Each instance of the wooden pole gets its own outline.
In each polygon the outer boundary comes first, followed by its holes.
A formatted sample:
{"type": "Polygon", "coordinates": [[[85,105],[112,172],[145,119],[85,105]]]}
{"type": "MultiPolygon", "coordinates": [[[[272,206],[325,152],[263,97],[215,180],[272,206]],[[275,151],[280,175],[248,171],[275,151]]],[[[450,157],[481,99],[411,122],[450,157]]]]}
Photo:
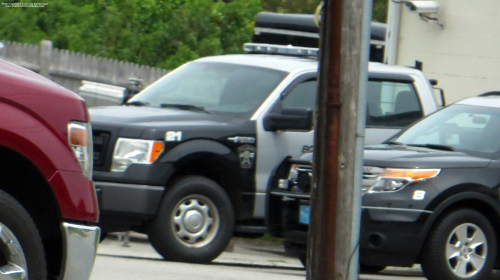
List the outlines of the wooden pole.
{"type": "Polygon", "coordinates": [[[364,12],[371,12],[370,0],[327,0],[325,4],[322,22],[321,32],[318,101],[316,117],[313,190],[311,201],[311,223],[309,229],[307,279],[312,280],[335,279],[357,279],[357,247],[359,235],[361,184],[362,154],[366,100],[365,92],[367,79],[367,67],[369,44],[369,35],[366,34],[371,17],[364,16],[364,12]]]}

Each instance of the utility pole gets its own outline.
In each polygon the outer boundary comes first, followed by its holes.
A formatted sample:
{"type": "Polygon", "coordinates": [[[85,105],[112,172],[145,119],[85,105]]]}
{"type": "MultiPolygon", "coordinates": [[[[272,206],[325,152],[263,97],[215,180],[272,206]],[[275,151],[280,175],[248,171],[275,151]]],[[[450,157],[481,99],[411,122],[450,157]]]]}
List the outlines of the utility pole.
{"type": "Polygon", "coordinates": [[[309,229],[307,279],[312,280],[335,279],[357,279],[358,263],[358,248],[361,208],[361,185],[364,133],[366,114],[366,91],[372,5],[371,0],[326,0],[321,26],[319,83],[316,119],[314,161],[313,165],[314,175],[313,182],[311,222],[309,229]]]}

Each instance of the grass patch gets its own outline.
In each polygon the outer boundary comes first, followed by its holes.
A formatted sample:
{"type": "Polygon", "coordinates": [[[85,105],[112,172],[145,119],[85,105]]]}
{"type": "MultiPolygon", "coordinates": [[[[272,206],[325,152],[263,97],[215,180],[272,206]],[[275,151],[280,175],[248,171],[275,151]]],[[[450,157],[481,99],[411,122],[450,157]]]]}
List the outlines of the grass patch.
{"type": "Polygon", "coordinates": [[[271,242],[276,243],[281,243],[282,241],[283,240],[274,237],[267,233],[265,235],[260,238],[259,239],[263,241],[271,242]]]}

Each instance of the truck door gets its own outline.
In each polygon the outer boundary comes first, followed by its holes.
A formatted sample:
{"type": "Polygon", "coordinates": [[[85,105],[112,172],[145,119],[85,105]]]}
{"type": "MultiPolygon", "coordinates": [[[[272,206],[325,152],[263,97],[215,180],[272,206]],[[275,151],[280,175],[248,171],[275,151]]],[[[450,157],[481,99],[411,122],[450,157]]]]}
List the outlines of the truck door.
{"type": "Polygon", "coordinates": [[[285,89],[279,98],[262,118],[257,121],[257,171],[256,175],[257,189],[254,218],[264,218],[265,194],[270,174],[273,170],[282,160],[288,156],[297,158],[306,152],[312,152],[314,136],[314,130],[308,131],[268,131],[264,130],[263,121],[266,115],[272,112],[278,112],[283,109],[290,108],[304,108],[315,109],[317,86],[316,73],[309,73],[299,77],[285,89]]]}

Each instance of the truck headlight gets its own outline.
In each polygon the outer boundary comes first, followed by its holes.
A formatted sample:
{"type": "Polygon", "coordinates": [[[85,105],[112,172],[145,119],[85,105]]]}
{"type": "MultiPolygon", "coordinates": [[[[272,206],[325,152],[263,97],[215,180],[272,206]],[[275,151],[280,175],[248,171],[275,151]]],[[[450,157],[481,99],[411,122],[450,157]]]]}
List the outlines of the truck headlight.
{"type": "Polygon", "coordinates": [[[441,169],[385,169],[379,176],[373,185],[368,189],[367,193],[393,192],[401,190],[408,185],[414,182],[420,181],[431,178],[436,177],[440,173],[441,169]]]}
{"type": "Polygon", "coordinates": [[[150,164],[154,162],[163,151],[164,147],[164,143],[162,141],[142,140],[136,139],[118,138],[114,151],[112,164],[111,171],[118,172],[123,172],[132,164],[150,164]]]}
{"type": "Polygon", "coordinates": [[[74,154],[82,170],[83,175],[90,180],[92,180],[93,158],[93,152],[92,131],[90,123],[76,122],[70,122],[68,125],[68,143],[74,154]]]}

